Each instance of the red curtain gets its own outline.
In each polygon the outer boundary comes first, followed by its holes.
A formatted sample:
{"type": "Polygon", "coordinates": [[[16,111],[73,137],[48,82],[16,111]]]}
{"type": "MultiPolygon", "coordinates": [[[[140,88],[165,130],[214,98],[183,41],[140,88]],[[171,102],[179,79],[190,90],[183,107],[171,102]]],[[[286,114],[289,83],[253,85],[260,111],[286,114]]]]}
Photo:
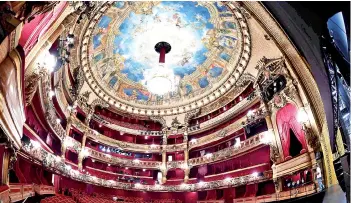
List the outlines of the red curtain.
{"type": "Polygon", "coordinates": [[[59,176],[55,174],[54,177],[54,183],[55,193],[59,193],[60,185],[60,176],[59,176]]]}
{"type": "Polygon", "coordinates": [[[207,200],[216,200],[216,190],[211,190],[207,191],[206,201],[207,200]]]}
{"type": "Polygon", "coordinates": [[[26,179],[23,174],[21,170],[20,163],[20,159],[17,160],[19,161],[16,161],[14,169],[15,172],[17,177],[18,177],[20,183],[27,183],[26,179]]]}
{"type": "Polygon", "coordinates": [[[294,105],[289,103],[278,111],[276,117],[276,121],[279,134],[281,139],[283,150],[283,152],[285,159],[290,158],[291,158],[289,150],[290,146],[290,129],[293,131],[296,136],[296,137],[301,144],[304,151],[307,149],[307,146],[304,134],[304,131],[302,130],[302,126],[297,120],[298,108],[294,105]]]}
{"type": "Polygon", "coordinates": [[[224,190],[223,199],[225,199],[225,202],[230,203],[232,203],[234,198],[235,198],[235,188],[225,188],[224,190]]]}
{"type": "Polygon", "coordinates": [[[252,197],[256,196],[257,188],[257,184],[248,184],[250,185],[246,185],[246,191],[244,196],[247,197],[252,197]]]}

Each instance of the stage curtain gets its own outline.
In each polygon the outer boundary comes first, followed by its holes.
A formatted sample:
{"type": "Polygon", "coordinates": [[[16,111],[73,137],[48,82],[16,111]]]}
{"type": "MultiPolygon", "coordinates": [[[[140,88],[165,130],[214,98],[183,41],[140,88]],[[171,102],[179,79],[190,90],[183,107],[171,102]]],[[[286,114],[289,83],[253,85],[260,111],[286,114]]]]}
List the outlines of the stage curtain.
{"type": "Polygon", "coordinates": [[[293,131],[296,136],[296,137],[301,144],[305,152],[307,148],[305,137],[302,129],[302,125],[297,121],[297,116],[298,110],[296,106],[292,104],[289,103],[282,108],[278,111],[276,116],[276,120],[278,131],[280,136],[283,149],[283,152],[285,159],[291,158],[289,150],[290,144],[290,129],[293,131]]]}

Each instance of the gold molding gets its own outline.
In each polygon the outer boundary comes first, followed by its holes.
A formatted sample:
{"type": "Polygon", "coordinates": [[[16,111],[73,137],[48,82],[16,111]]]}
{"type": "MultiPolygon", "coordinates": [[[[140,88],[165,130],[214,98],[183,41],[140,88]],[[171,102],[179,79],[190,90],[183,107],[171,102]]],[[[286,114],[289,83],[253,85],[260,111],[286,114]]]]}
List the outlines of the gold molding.
{"type": "Polygon", "coordinates": [[[312,122],[312,127],[316,134],[321,135],[320,138],[322,149],[324,156],[323,162],[324,161],[327,187],[329,187],[337,183],[335,172],[333,164],[332,155],[327,124],[323,103],[319,90],[307,64],[303,60],[293,44],[280,26],[270,14],[268,10],[259,2],[244,1],[243,4],[246,9],[253,15],[251,16],[258,20],[263,28],[267,31],[275,42],[277,46],[285,56],[288,64],[290,64],[289,70],[292,76],[298,80],[300,84],[298,85],[301,97],[304,103],[310,103],[309,107],[312,107],[308,113],[316,120],[310,119],[312,122]]]}

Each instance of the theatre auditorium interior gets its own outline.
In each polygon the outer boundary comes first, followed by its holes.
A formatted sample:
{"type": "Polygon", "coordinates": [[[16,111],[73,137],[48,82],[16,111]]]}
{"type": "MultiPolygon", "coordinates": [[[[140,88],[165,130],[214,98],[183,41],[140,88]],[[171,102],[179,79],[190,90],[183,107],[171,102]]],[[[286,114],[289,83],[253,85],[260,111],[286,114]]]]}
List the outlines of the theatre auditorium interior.
{"type": "Polygon", "coordinates": [[[283,202],[306,203],[349,203],[350,186],[350,2],[319,2],[193,1],[3,1],[0,7],[0,203],[18,202],[23,203],[243,203],[283,202]]]}

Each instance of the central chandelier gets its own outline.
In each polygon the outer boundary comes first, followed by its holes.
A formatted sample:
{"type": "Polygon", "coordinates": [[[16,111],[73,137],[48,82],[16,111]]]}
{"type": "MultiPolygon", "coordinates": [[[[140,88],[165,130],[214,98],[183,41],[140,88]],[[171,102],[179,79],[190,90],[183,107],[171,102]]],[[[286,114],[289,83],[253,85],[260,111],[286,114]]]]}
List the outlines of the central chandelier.
{"type": "Polygon", "coordinates": [[[155,45],[155,51],[159,53],[160,54],[159,59],[159,63],[157,66],[145,71],[144,78],[145,76],[145,84],[148,90],[152,93],[158,95],[163,95],[169,92],[174,92],[177,88],[179,83],[179,79],[175,76],[173,70],[169,68],[165,65],[165,55],[170,52],[171,48],[170,44],[166,42],[160,42],[155,45]]]}

